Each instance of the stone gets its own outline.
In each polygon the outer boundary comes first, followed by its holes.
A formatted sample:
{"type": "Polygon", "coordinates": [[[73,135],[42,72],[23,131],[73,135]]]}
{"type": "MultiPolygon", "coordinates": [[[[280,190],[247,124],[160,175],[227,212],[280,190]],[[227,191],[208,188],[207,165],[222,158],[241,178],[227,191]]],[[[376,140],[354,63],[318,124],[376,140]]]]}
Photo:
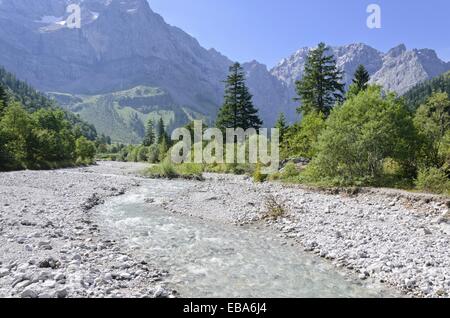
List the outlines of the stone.
{"type": "Polygon", "coordinates": [[[411,289],[416,286],[416,280],[412,279],[406,279],[404,284],[406,288],[411,289]]]}
{"type": "Polygon", "coordinates": [[[104,276],[104,280],[108,282],[112,281],[113,279],[113,277],[111,273],[106,273],[104,276]]]}
{"type": "Polygon", "coordinates": [[[358,253],[358,257],[364,259],[369,258],[368,253],[365,251],[359,251],[358,253]]]}
{"type": "Polygon", "coordinates": [[[16,241],[18,244],[25,244],[26,240],[26,238],[24,237],[18,237],[16,241]]]}
{"type": "Polygon", "coordinates": [[[132,277],[130,273],[124,272],[122,273],[120,273],[119,276],[121,279],[126,280],[131,280],[132,277]]]}
{"type": "Polygon", "coordinates": [[[49,244],[45,244],[44,242],[40,242],[38,245],[41,250],[51,250],[54,248],[49,244]]]}
{"type": "Polygon", "coordinates": [[[27,263],[23,263],[19,265],[16,270],[19,272],[24,272],[29,268],[29,264],[27,263]]]}
{"type": "Polygon", "coordinates": [[[22,280],[22,281],[15,284],[14,287],[19,290],[23,289],[32,284],[32,281],[30,280],[22,280]]]}
{"type": "Polygon", "coordinates": [[[46,246],[46,245],[50,245],[52,243],[49,241],[40,241],[38,244],[39,247],[46,246]]]}
{"type": "Polygon", "coordinates": [[[41,268],[48,268],[55,269],[59,268],[61,264],[60,263],[59,261],[54,259],[54,258],[51,257],[49,258],[39,262],[38,267],[41,268]]]}
{"type": "Polygon", "coordinates": [[[169,296],[168,292],[161,286],[158,286],[153,293],[153,298],[168,298],[169,296]]]}
{"type": "Polygon", "coordinates": [[[31,289],[25,289],[20,295],[21,298],[38,298],[38,293],[34,290],[30,288],[31,289]]]}
{"type": "Polygon", "coordinates": [[[43,287],[50,288],[55,288],[56,284],[56,281],[52,280],[46,280],[42,285],[43,287]]]}
{"type": "Polygon", "coordinates": [[[367,278],[366,274],[364,273],[360,274],[358,277],[360,278],[358,279],[364,280],[368,279],[367,278]]]}
{"type": "Polygon", "coordinates": [[[56,292],[56,297],[59,298],[64,298],[68,297],[69,293],[69,292],[68,288],[64,287],[66,288],[58,289],[56,292]]]}
{"type": "Polygon", "coordinates": [[[41,281],[45,281],[53,276],[52,275],[51,273],[47,271],[45,271],[41,272],[38,276],[38,280],[41,281]]]}
{"type": "Polygon", "coordinates": [[[4,268],[0,268],[0,278],[2,278],[10,274],[10,271],[8,269],[4,268]]]}

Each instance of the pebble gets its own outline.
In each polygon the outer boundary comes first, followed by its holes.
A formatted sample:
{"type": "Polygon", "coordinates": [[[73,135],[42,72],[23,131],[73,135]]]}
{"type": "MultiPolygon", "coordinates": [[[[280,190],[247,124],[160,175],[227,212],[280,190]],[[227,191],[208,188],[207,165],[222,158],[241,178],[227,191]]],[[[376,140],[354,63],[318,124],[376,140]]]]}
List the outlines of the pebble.
{"type": "Polygon", "coordinates": [[[56,284],[56,281],[52,280],[49,280],[45,281],[42,285],[43,287],[50,288],[55,288],[56,284]]]}
{"type": "Polygon", "coordinates": [[[59,298],[64,298],[68,297],[69,293],[69,292],[68,288],[63,288],[56,291],[56,297],[59,298]]]}
{"type": "Polygon", "coordinates": [[[0,278],[2,278],[10,274],[10,271],[9,270],[4,268],[0,268],[0,278]]]}
{"type": "Polygon", "coordinates": [[[38,298],[38,294],[35,290],[31,289],[26,289],[20,294],[21,298],[38,298]]]}

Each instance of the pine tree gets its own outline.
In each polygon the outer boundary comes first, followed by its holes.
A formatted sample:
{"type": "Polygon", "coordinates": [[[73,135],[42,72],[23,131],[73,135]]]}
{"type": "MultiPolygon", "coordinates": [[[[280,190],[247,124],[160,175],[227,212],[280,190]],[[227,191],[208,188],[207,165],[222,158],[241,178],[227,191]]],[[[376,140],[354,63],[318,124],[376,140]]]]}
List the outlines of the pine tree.
{"type": "Polygon", "coordinates": [[[279,130],[279,132],[280,142],[282,143],[287,132],[288,128],[288,127],[284,113],[280,113],[279,117],[275,125],[275,128],[279,130]]]}
{"type": "Polygon", "coordinates": [[[245,83],[245,75],[240,63],[236,63],[230,67],[230,74],[225,82],[226,84],[224,100],[224,104],[220,110],[217,118],[216,125],[220,129],[224,130],[228,128],[241,128],[245,130],[252,128],[258,129],[262,126],[262,122],[258,116],[258,111],[254,106],[252,102],[252,97],[245,83]]]}
{"type": "Polygon", "coordinates": [[[353,84],[356,86],[358,93],[362,91],[367,89],[368,83],[370,79],[370,75],[366,69],[363,65],[359,65],[354,75],[353,84]]]}
{"type": "Polygon", "coordinates": [[[343,102],[344,89],[345,85],[341,82],[343,77],[342,72],[337,67],[333,55],[327,55],[328,48],[324,43],[320,43],[318,47],[310,52],[307,59],[305,67],[304,76],[302,80],[296,82],[296,87],[299,97],[295,100],[300,100],[303,104],[296,110],[305,115],[313,111],[320,112],[328,116],[331,110],[337,102],[343,102]]]}
{"type": "Polygon", "coordinates": [[[164,122],[162,118],[161,117],[158,123],[157,129],[158,141],[157,139],[158,144],[162,144],[164,142],[167,144],[169,144],[169,138],[167,133],[166,130],[164,122]]]}
{"type": "Polygon", "coordinates": [[[154,124],[152,119],[150,118],[147,123],[146,132],[143,142],[143,145],[147,147],[148,147],[154,144],[156,140],[154,128],[154,124]]]}
{"type": "Polygon", "coordinates": [[[260,119],[258,115],[258,109],[255,108],[252,101],[252,96],[249,91],[244,82],[240,89],[240,96],[241,100],[238,109],[238,127],[242,128],[245,130],[252,128],[257,129],[261,128],[263,123],[260,119]]]}
{"type": "Polygon", "coordinates": [[[3,114],[5,109],[6,109],[8,102],[8,96],[5,89],[1,83],[0,86],[0,116],[3,114]]]}

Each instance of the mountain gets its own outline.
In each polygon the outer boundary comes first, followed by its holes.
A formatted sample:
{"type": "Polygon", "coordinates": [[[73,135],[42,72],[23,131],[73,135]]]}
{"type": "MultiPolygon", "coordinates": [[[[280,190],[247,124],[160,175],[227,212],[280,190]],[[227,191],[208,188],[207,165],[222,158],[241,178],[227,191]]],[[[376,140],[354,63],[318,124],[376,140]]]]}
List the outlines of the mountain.
{"type": "Polygon", "coordinates": [[[70,1],[62,0],[16,0],[3,2],[0,6],[0,50],[1,62],[4,66],[42,91],[52,91],[76,94],[100,94],[132,88],[141,85],[163,88],[180,105],[187,104],[197,108],[210,115],[214,115],[222,93],[221,82],[224,78],[230,61],[216,52],[211,52],[201,47],[196,40],[179,29],[166,24],[162,18],[151,10],[146,0],[85,0],[80,3],[82,15],[82,25],[80,29],[69,29],[63,25],[67,15],[66,6],[70,1]]]}
{"type": "Polygon", "coordinates": [[[372,78],[372,82],[382,85],[386,90],[398,92],[401,96],[417,84],[440,75],[450,69],[450,63],[446,63],[439,59],[435,51],[428,49],[416,49],[408,51],[404,44],[392,49],[383,56],[383,67],[375,73],[372,78]]]}
{"type": "MultiPolygon", "coordinates": [[[[206,119],[209,125],[213,122],[223,99],[224,82],[232,61],[215,50],[203,48],[196,39],[179,29],[166,23],[163,18],[152,10],[146,0],[87,0],[79,1],[81,8],[81,29],[71,29],[66,26],[68,0],[0,0],[0,64],[41,91],[48,93],[59,101],[62,105],[78,114],[85,120],[96,125],[100,133],[113,135],[116,141],[137,143],[143,136],[143,128],[148,118],[164,117],[168,126],[174,128],[194,118],[206,119]]],[[[363,43],[331,48],[339,67],[345,71],[345,82],[349,83],[358,65],[363,64],[368,68],[374,82],[402,94],[415,85],[450,69],[450,65],[440,60],[432,50],[408,50],[402,45],[385,54],[363,43]]],[[[290,121],[297,120],[295,96],[295,81],[301,78],[305,61],[311,48],[303,48],[281,62],[271,70],[256,61],[243,64],[249,88],[266,127],[273,125],[280,112],[284,112],[290,121]]]]}
{"type": "MultiPolygon", "coordinates": [[[[228,68],[233,62],[213,49],[206,50],[192,37],[178,28],[166,24],[162,17],[152,11],[146,0],[85,0],[80,3],[82,16],[81,29],[70,29],[65,26],[67,0],[16,0],[0,2],[0,63],[40,90],[51,93],[55,96],[72,95],[71,101],[78,101],[79,95],[96,100],[100,94],[107,96],[115,92],[132,91],[141,86],[158,89],[170,99],[169,111],[178,108],[174,113],[181,116],[170,120],[167,124],[172,127],[188,119],[191,114],[199,114],[201,118],[208,118],[209,125],[214,120],[223,98],[223,90],[228,68]]],[[[281,84],[261,65],[255,68],[250,62],[247,68],[250,82],[254,83],[255,99],[264,114],[263,119],[270,126],[279,112],[278,108],[282,103],[278,98],[283,89],[281,84]],[[257,79],[252,79],[254,73],[257,79]]],[[[88,110],[85,103],[80,116],[99,126],[99,132],[107,133],[102,127],[109,127],[107,123],[100,123],[91,114],[98,114],[99,109],[110,112],[101,117],[128,121],[116,114],[117,106],[105,109],[103,104],[96,105],[96,109],[88,110]]],[[[132,126],[119,140],[135,141],[142,136],[140,129],[133,129],[146,123],[142,122],[136,126],[132,126]]],[[[80,105],[63,103],[70,109],[80,109],[80,105]]],[[[150,113],[140,113],[139,118],[149,117],[150,113]]]]}
{"type": "Polygon", "coordinates": [[[446,92],[450,97],[450,72],[447,72],[431,80],[426,81],[417,85],[408,91],[404,96],[408,104],[413,109],[411,110],[416,110],[419,106],[426,102],[429,97],[435,92],[446,92]]]}
{"type": "Polygon", "coordinates": [[[253,61],[242,65],[246,73],[247,80],[247,84],[253,96],[253,102],[259,109],[259,114],[263,121],[265,127],[272,127],[281,112],[285,113],[291,119],[296,118],[295,109],[295,103],[290,95],[286,85],[275,76],[268,71],[267,66],[255,61],[253,61]]]}
{"type": "MultiPolygon", "coordinates": [[[[360,43],[337,47],[331,47],[330,53],[334,55],[339,68],[344,71],[344,81],[347,86],[351,83],[353,75],[357,67],[361,64],[365,66],[372,78],[371,82],[382,86],[387,90],[396,92],[400,95],[402,95],[415,85],[424,81],[435,77],[449,70],[450,70],[450,63],[446,63],[439,59],[435,51],[428,49],[416,50],[408,51],[404,44],[400,45],[392,49],[386,53],[381,52],[367,45],[360,43]]],[[[291,97],[295,97],[295,82],[303,77],[303,70],[308,55],[312,48],[302,48],[288,58],[284,59],[275,67],[271,70],[271,74],[275,76],[287,86],[290,92],[291,97]]]]}

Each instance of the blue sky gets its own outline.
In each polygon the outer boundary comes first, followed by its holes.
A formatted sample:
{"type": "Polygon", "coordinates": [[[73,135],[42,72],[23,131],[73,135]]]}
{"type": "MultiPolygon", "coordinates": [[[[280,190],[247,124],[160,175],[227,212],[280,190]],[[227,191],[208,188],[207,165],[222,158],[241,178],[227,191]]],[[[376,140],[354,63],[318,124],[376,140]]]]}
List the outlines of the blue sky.
{"type": "Polygon", "coordinates": [[[283,58],[288,56],[298,49],[305,46],[315,46],[320,40],[332,45],[340,45],[358,42],[363,42],[383,51],[385,51],[403,42],[409,48],[434,48],[440,57],[446,61],[450,61],[450,1],[446,0],[296,0],[148,0],[152,9],[163,16],[168,23],[181,28],[196,38],[206,48],[214,48],[234,60],[243,62],[255,59],[272,67],[283,58]],[[369,29],[366,24],[367,16],[366,9],[369,4],[379,4],[381,8],[382,29],[369,29]]]}

